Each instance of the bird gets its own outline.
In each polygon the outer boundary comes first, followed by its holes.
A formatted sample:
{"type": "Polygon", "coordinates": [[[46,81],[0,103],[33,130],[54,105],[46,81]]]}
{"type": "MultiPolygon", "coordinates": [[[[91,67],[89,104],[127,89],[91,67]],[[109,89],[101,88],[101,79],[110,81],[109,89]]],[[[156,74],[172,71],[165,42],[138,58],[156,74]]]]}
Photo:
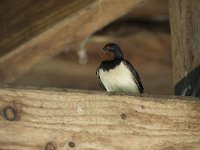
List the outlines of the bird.
{"type": "Polygon", "coordinates": [[[108,92],[130,93],[132,93],[139,94],[144,92],[144,89],[139,76],[137,72],[133,66],[130,62],[124,59],[124,56],[122,51],[120,47],[115,43],[108,43],[101,49],[100,54],[102,61],[99,67],[97,68],[96,73],[100,87],[108,92]]]}

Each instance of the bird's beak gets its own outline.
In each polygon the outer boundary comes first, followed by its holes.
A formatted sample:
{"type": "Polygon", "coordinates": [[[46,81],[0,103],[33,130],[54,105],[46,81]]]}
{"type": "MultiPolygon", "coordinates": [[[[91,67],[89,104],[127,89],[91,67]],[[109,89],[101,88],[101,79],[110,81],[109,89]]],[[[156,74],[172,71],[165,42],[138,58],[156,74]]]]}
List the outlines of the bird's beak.
{"type": "Polygon", "coordinates": [[[105,48],[103,48],[102,47],[101,52],[105,52],[105,48]]]}
{"type": "Polygon", "coordinates": [[[105,54],[106,51],[108,51],[104,48],[103,48],[99,51],[98,55],[103,56],[101,55],[105,54]]]}
{"type": "Polygon", "coordinates": [[[99,51],[98,55],[102,58],[103,58],[106,52],[109,52],[104,48],[103,48],[99,51]]]}
{"type": "Polygon", "coordinates": [[[107,49],[106,48],[102,48],[100,52],[99,53],[100,56],[103,61],[107,61],[114,60],[114,54],[107,49]]]}
{"type": "Polygon", "coordinates": [[[104,51],[105,49],[106,48],[102,48],[101,51],[104,51]]]}
{"type": "Polygon", "coordinates": [[[101,52],[105,52],[103,53],[108,52],[109,52],[106,48],[102,48],[101,51],[101,52]]]}
{"type": "Polygon", "coordinates": [[[102,55],[103,52],[102,48],[98,53],[99,56],[102,55]]]}

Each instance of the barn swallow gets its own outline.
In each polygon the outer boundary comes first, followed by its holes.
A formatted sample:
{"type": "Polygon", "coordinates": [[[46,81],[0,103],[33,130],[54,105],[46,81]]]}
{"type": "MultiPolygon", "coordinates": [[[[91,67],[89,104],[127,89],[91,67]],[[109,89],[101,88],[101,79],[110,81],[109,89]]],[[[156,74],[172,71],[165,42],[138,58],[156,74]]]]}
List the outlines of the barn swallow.
{"type": "Polygon", "coordinates": [[[116,92],[135,93],[143,93],[144,89],[139,76],[137,72],[133,66],[129,61],[125,60],[122,51],[118,45],[114,43],[109,43],[102,48],[100,54],[102,60],[101,64],[97,69],[96,73],[100,87],[109,92],[116,92]]]}

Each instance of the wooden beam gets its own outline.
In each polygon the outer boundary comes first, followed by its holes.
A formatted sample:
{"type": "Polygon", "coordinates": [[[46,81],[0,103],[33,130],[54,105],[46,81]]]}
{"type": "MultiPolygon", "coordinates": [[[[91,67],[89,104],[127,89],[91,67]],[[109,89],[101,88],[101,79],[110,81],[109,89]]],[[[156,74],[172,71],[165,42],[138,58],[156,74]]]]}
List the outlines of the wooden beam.
{"type": "Polygon", "coordinates": [[[67,17],[84,8],[91,4],[92,0],[50,0],[48,2],[44,0],[18,0],[14,2],[11,0],[7,0],[0,3],[0,25],[1,29],[0,34],[1,39],[0,42],[0,55],[5,54],[4,55],[29,40],[33,37],[50,28],[67,17]]]}
{"type": "Polygon", "coordinates": [[[198,149],[200,145],[200,99],[189,97],[161,96],[157,97],[148,95],[130,95],[110,94],[101,92],[89,91],[79,91],[59,89],[34,89],[12,88],[0,87],[0,108],[1,112],[0,121],[0,149],[33,150],[67,149],[74,148],[78,150],[101,150],[99,149],[110,150],[133,149],[135,150],[148,149],[198,149]]]}
{"type": "MultiPolygon", "coordinates": [[[[0,59],[0,84],[5,84],[14,81],[18,77],[24,73],[34,65],[43,60],[54,56],[70,46],[72,44],[83,39],[114,20],[122,16],[132,9],[140,0],[124,0],[123,3],[121,1],[109,0],[99,0],[93,1],[89,0],[85,1],[81,0],[75,1],[71,1],[72,5],[66,2],[61,3],[59,7],[51,8],[56,4],[55,0],[51,0],[52,5],[48,7],[49,1],[45,9],[39,9],[39,12],[35,11],[29,11],[30,14],[23,16],[20,11],[21,19],[25,18],[25,25],[19,32],[15,34],[18,30],[16,30],[10,35],[14,36],[9,40],[9,38],[3,41],[9,45],[6,48],[6,44],[2,47],[13,50],[0,59]],[[42,13],[46,14],[41,19],[37,20],[37,16],[42,13]],[[36,16],[33,20],[30,20],[31,16],[36,16]],[[34,31],[30,31],[32,24],[34,31]],[[26,21],[33,22],[33,24],[26,22],[26,21]],[[60,13],[58,8],[62,8],[60,13]],[[52,19],[55,17],[57,19],[52,19]],[[50,13],[50,16],[47,14],[50,13]]],[[[47,1],[37,1],[37,3],[33,3],[32,10],[36,10],[44,5],[39,4],[47,1]]],[[[24,8],[18,8],[21,10],[25,9],[24,8]]],[[[24,25],[19,24],[20,27],[24,25]]],[[[16,15],[11,13],[10,15],[16,15]]],[[[16,19],[18,17],[13,17],[16,19]]]]}
{"type": "Polygon", "coordinates": [[[198,0],[194,0],[190,1],[186,0],[169,0],[170,19],[172,44],[173,60],[173,71],[174,85],[178,84],[177,83],[197,66],[200,64],[200,22],[199,17],[200,19],[200,12],[197,10],[200,10],[200,1],[198,0]]]}

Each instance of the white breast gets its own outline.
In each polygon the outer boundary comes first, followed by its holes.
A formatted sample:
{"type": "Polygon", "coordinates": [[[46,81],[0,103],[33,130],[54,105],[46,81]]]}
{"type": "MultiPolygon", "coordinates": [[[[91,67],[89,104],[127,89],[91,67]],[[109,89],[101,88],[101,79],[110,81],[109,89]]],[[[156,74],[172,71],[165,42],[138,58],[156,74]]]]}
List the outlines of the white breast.
{"type": "Polygon", "coordinates": [[[99,75],[102,82],[104,86],[108,92],[124,92],[139,93],[139,90],[134,80],[134,78],[130,70],[121,62],[120,64],[113,69],[111,69],[108,71],[103,71],[103,69],[100,69],[99,71],[99,75]]]}

